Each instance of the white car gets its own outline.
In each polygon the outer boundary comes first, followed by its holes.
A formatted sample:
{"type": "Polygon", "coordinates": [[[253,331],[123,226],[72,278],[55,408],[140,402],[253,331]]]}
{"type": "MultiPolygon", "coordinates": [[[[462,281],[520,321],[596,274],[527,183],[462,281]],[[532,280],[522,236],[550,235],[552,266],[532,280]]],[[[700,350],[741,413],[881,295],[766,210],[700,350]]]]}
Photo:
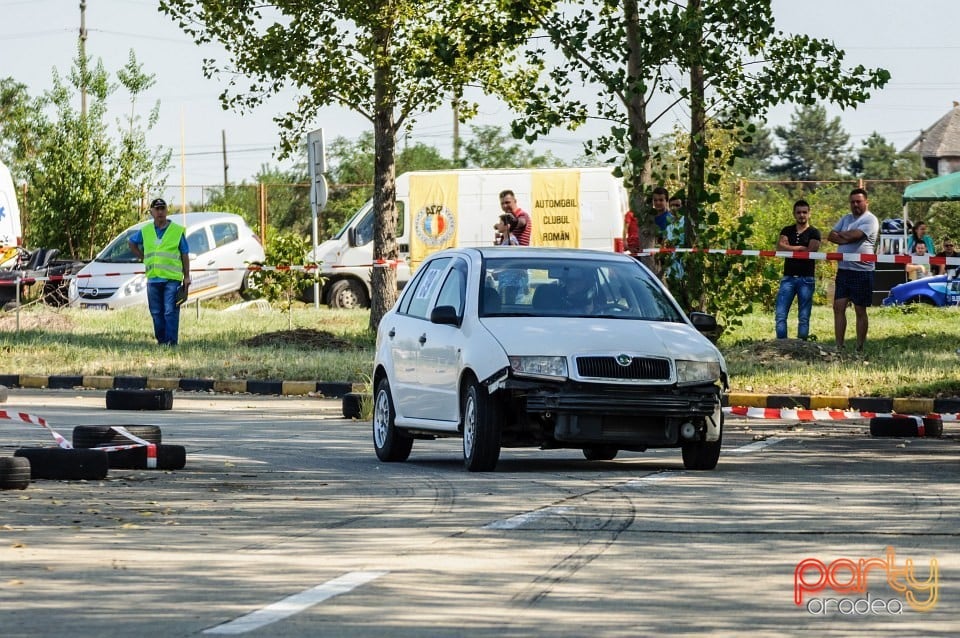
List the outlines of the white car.
{"type": "MultiPolygon", "coordinates": [[[[264,250],[259,239],[240,216],[231,213],[203,212],[183,215],[170,213],[169,220],[185,226],[190,255],[192,285],[189,289],[189,299],[206,299],[237,291],[243,291],[248,285],[249,277],[248,264],[256,262],[262,263],[265,258],[264,250]]],[[[130,250],[128,241],[135,231],[153,221],[146,220],[123,231],[71,280],[68,291],[69,305],[76,307],[94,309],[114,309],[147,304],[146,281],[143,264],[130,250]]]]}
{"type": "Polygon", "coordinates": [[[639,451],[659,447],[680,447],[685,468],[708,470],[716,467],[720,453],[723,421],[721,391],[727,387],[727,368],[721,353],[703,333],[716,333],[715,318],[699,312],[687,317],[660,281],[638,261],[623,254],[569,249],[494,247],[444,250],[427,258],[378,327],[374,376],[373,440],[380,461],[405,461],[415,440],[462,436],[465,465],[471,471],[493,471],[503,447],[577,448],[590,460],[612,460],[620,450],[639,451]]]}

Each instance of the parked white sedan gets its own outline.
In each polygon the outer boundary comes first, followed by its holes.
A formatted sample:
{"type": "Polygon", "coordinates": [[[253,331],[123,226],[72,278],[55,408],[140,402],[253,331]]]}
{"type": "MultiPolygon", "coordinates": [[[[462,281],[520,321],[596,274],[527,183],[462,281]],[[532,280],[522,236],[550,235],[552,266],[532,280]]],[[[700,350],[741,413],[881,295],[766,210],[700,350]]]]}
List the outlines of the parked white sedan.
{"type": "MultiPolygon", "coordinates": [[[[249,264],[264,262],[265,253],[259,239],[240,215],[218,212],[197,212],[184,215],[171,214],[169,219],[185,226],[190,255],[192,284],[189,289],[189,300],[206,299],[237,291],[243,292],[249,285],[249,264]]],[[[71,280],[68,291],[69,304],[74,307],[103,310],[147,304],[146,281],[143,264],[129,248],[129,237],[151,221],[145,220],[125,230],[116,237],[71,280]]]]}
{"type": "Polygon", "coordinates": [[[687,317],[660,281],[638,261],[625,255],[594,251],[534,248],[494,247],[444,250],[429,257],[379,324],[373,380],[374,388],[373,441],[380,461],[404,461],[409,457],[414,440],[462,436],[465,467],[473,472],[494,470],[502,447],[578,448],[588,460],[612,460],[620,450],[639,451],[656,447],[680,447],[685,468],[707,470],[715,468],[720,454],[723,419],[720,391],[727,386],[726,363],[717,348],[701,333],[717,330],[714,317],[696,312],[687,317]]]}

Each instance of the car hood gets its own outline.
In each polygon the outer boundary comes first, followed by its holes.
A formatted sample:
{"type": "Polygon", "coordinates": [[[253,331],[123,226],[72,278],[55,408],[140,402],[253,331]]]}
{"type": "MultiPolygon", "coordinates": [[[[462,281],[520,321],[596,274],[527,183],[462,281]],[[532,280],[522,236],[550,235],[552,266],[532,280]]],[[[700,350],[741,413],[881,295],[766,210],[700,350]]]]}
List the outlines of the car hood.
{"type": "Polygon", "coordinates": [[[101,288],[116,288],[127,282],[134,276],[146,272],[143,263],[121,263],[99,262],[94,261],[89,263],[77,273],[77,284],[82,288],[94,287],[101,288]]]}
{"type": "Polygon", "coordinates": [[[538,317],[522,318],[491,317],[479,320],[498,340],[508,355],[539,355],[566,356],[574,354],[611,354],[626,353],[635,356],[650,356],[699,361],[719,361],[725,371],[726,367],[722,356],[715,346],[694,328],[685,323],[614,319],[595,319],[538,317]]]}

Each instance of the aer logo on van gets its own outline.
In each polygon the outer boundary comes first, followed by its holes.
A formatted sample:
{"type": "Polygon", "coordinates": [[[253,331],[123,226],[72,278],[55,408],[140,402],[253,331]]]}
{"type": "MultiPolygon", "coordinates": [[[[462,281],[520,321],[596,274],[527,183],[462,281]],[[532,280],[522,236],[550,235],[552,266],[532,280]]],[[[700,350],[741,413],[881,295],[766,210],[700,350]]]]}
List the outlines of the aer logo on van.
{"type": "Polygon", "coordinates": [[[418,211],[414,223],[415,231],[419,239],[426,245],[436,247],[444,245],[452,236],[455,229],[455,221],[453,213],[443,205],[434,204],[425,206],[418,211]]]}

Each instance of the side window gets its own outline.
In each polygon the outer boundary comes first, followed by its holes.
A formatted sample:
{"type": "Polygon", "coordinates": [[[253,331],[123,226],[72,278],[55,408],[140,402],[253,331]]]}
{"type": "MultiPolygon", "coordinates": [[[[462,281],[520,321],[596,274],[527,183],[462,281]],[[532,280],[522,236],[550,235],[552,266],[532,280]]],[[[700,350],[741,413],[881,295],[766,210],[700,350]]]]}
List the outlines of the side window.
{"type": "Polygon", "coordinates": [[[423,272],[405,300],[409,299],[405,314],[423,319],[428,318],[429,302],[439,284],[441,275],[450,261],[449,257],[431,261],[423,267],[423,272]]]}
{"type": "Polygon", "coordinates": [[[190,253],[198,255],[209,251],[210,247],[205,228],[201,228],[191,232],[187,236],[187,241],[190,253]]]}
{"type": "Polygon", "coordinates": [[[440,291],[436,306],[453,306],[457,311],[458,316],[463,317],[464,304],[466,293],[467,271],[467,264],[461,259],[457,259],[454,263],[440,291]]]}
{"type": "Polygon", "coordinates": [[[356,227],[355,236],[356,246],[361,246],[365,245],[373,240],[374,212],[372,208],[359,222],[356,227]]]}
{"type": "Polygon", "coordinates": [[[213,225],[212,230],[214,238],[215,246],[219,247],[229,243],[235,241],[239,238],[239,232],[236,224],[228,222],[221,222],[213,225]]]}

